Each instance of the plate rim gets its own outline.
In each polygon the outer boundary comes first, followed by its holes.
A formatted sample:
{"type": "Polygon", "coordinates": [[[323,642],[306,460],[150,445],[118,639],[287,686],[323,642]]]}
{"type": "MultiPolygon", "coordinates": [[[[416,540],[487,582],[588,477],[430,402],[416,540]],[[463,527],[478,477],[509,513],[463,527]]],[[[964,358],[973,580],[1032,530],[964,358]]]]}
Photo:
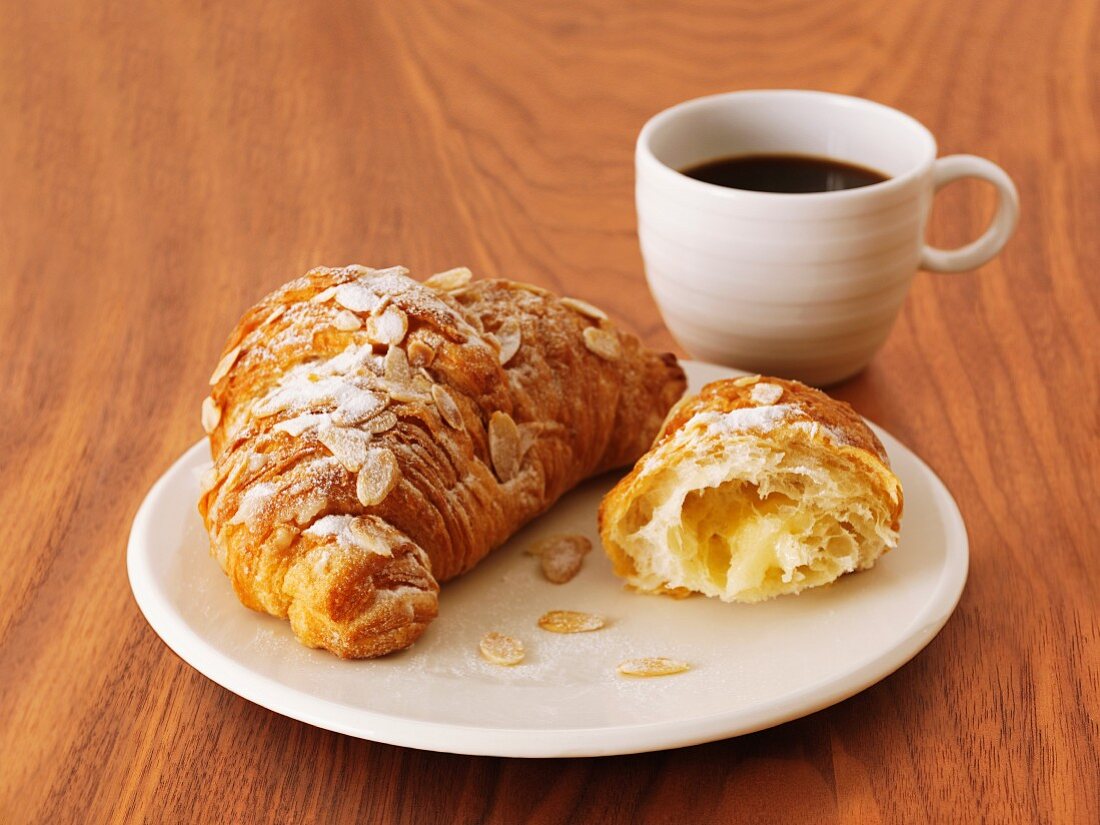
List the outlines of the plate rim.
{"type": "MultiPolygon", "coordinates": [[[[796,690],[779,700],[757,702],[726,713],[611,727],[548,728],[485,727],[410,719],[350,706],[316,696],[255,672],[209,643],[172,608],[169,599],[162,597],[153,571],[151,553],[141,551],[153,544],[145,540],[153,524],[153,512],[168,483],[208,445],[205,438],[190,447],[159,477],[146,494],[134,518],[127,544],[127,573],[132,595],[153,632],[181,659],[210,680],[233,693],[271,711],[320,728],[381,743],[463,755],[536,758],[609,756],[664,750],[744,735],[800,718],[841,702],[891,675],[921,652],[945,625],[960,601],[969,572],[969,537],[959,507],[941,479],[915,452],[877,425],[867,421],[878,436],[903,448],[926,475],[947,533],[945,558],[931,597],[911,620],[911,628],[900,642],[860,662],[832,679],[796,690]]],[[[681,358],[682,364],[733,372],[731,368],[681,358]]]]}

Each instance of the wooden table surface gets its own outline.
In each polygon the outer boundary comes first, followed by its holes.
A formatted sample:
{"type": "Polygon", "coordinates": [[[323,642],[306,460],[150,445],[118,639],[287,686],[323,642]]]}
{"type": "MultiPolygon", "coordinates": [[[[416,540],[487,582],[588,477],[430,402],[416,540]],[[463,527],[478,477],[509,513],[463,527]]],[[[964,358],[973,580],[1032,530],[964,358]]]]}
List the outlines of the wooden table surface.
{"type": "MultiPolygon", "coordinates": [[[[1100,7],[1090,0],[963,3],[933,0],[633,2],[377,2],[44,4],[7,1],[0,15],[0,560],[0,821],[704,822],[1100,822],[1100,705],[1098,364],[1100,256],[1100,7]],[[974,152],[999,162],[1018,182],[1024,217],[1003,256],[973,275],[919,275],[889,342],[868,371],[835,391],[922,455],[955,494],[971,533],[971,577],[957,612],[935,642],[893,676],[836,707],[755,735],[675,751],[618,758],[528,761],[443,755],[379,745],[311,728],[243,701],[183,664],[148,628],[131,596],[123,565],[130,521],[149,486],[201,434],[197,411],[221,344],[240,312],[265,292],[316,264],[406,264],[419,274],[466,263],[483,275],[516,277],[596,300],[658,347],[674,346],[644,285],[633,212],[632,140],[648,116],[686,97],[749,87],[812,87],[867,96],[913,113],[938,135],[942,152],[974,152]]],[[[929,234],[943,246],[975,237],[992,212],[992,195],[980,185],[959,184],[939,196],[929,234]]]]}

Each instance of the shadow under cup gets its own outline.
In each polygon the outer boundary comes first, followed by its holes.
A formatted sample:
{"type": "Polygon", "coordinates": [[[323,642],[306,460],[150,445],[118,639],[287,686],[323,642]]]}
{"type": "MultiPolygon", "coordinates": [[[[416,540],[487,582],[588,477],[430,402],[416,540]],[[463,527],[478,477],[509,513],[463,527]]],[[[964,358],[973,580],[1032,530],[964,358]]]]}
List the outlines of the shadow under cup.
{"type": "Polygon", "coordinates": [[[921,260],[924,229],[933,194],[932,169],[937,144],[926,128],[905,114],[869,101],[818,92],[771,91],[730,93],[686,102],[660,113],[646,124],[638,139],[636,161],[639,235],[649,284],[671,332],[695,356],[736,367],[827,386],[863,369],[885,340],[921,260]],[[715,158],[755,154],[791,154],[821,156],[867,167],[887,175],[889,180],[860,188],[807,194],[772,193],[731,189],[688,178],[678,171],[715,158]]]}

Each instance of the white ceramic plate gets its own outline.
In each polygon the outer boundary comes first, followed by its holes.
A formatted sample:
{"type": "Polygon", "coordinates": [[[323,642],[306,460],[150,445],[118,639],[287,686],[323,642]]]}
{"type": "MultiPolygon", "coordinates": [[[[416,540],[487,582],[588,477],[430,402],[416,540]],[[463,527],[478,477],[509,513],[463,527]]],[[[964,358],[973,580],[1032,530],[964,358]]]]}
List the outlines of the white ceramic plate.
{"type": "MultiPolygon", "coordinates": [[[[194,446],[154,485],[135,517],[128,549],[128,574],[137,602],[152,627],[179,656],[215,682],[264,707],[312,725],[376,741],[445,752],[526,757],[610,755],[678,747],[748,733],[806,715],[844,699],[884,678],[918,653],[942,627],[960,598],[968,568],[968,540],[957,505],[934,473],[899,442],[877,428],[905,489],[906,507],[900,546],[867,573],[845,577],[830,587],[749,607],[696,597],[684,601],[626,593],[599,549],[595,518],[600,498],[616,479],[609,475],[582,485],[469,574],[443,587],[439,617],[414,648],[379,660],[347,661],[298,645],[285,621],[250,611],[240,605],[210,552],[196,507],[198,478],[209,462],[205,441],[194,446]],[[536,561],[522,551],[541,535],[572,531],[589,535],[595,548],[574,581],[556,586],[543,580],[536,561]],[[535,619],[550,609],[577,609],[606,615],[610,624],[600,632],[563,636],[539,630],[535,619]],[[524,663],[511,669],[486,663],[477,652],[478,639],[492,629],[522,638],[529,652],[524,663]],[[615,672],[621,659],[663,655],[691,662],[692,671],[662,678],[629,679],[615,672]]],[[[686,362],[692,388],[736,372],[706,364],[686,362]]]]}

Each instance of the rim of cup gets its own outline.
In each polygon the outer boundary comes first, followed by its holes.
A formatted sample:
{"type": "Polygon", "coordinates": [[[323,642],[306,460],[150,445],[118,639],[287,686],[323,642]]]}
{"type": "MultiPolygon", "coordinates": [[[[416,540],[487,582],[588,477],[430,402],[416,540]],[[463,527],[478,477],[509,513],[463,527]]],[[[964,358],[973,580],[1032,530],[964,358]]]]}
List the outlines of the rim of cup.
{"type": "Polygon", "coordinates": [[[639,163],[645,163],[657,174],[686,186],[726,199],[750,198],[760,201],[789,202],[794,199],[849,200],[903,188],[927,172],[937,155],[936,140],[928,128],[911,116],[895,108],[864,98],[825,91],[793,89],[752,89],[718,93],[687,100],[662,110],[647,121],[640,132],[636,144],[636,156],[639,163]],[[692,110],[711,107],[733,98],[745,99],[750,97],[793,98],[815,98],[844,106],[873,110],[918,133],[925,144],[922,159],[902,174],[890,176],[882,181],[857,188],[804,193],[786,193],[736,189],[698,180],[665,163],[654,154],[650,144],[658,130],[692,110]]]}

